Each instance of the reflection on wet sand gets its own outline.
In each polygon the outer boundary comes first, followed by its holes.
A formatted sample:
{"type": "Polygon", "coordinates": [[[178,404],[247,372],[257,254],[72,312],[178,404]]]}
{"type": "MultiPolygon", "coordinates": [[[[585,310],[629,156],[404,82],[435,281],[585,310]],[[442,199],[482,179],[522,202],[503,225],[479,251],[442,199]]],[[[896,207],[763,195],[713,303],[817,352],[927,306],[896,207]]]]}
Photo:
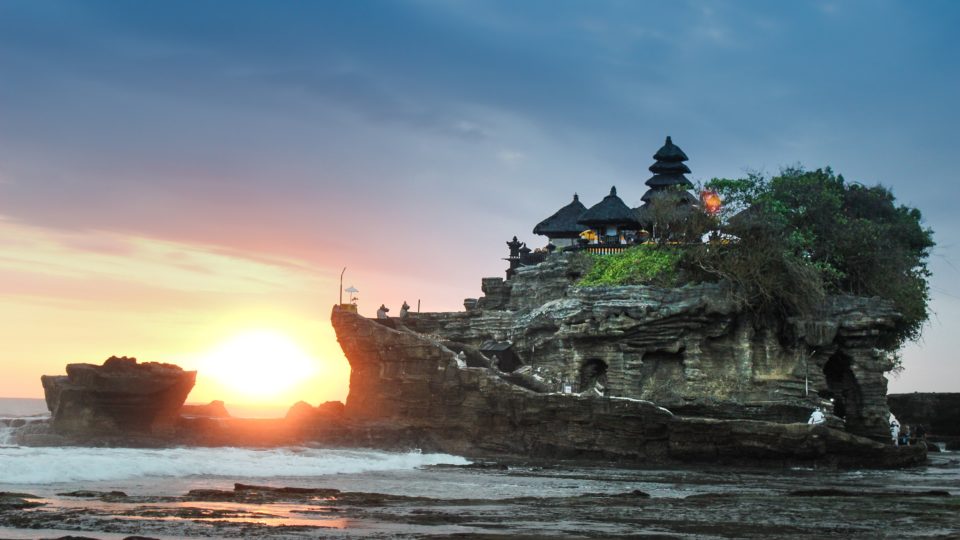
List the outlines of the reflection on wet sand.
{"type": "Polygon", "coordinates": [[[573,463],[542,465],[504,464],[494,467],[433,467],[404,472],[329,476],[323,479],[274,478],[271,485],[233,484],[230,490],[222,479],[190,479],[152,486],[155,493],[166,493],[176,485],[181,495],[153,495],[141,484],[97,486],[110,490],[134,488],[131,492],[79,490],[36,498],[23,493],[6,495],[9,503],[28,503],[0,511],[0,538],[32,538],[45,529],[67,529],[107,540],[116,538],[101,531],[159,538],[237,537],[270,539],[289,538],[339,538],[372,535],[384,538],[545,535],[552,537],[633,537],[642,533],[682,538],[727,537],[828,538],[874,538],[877,531],[908,531],[915,536],[949,535],[960,529],[960,460],[952,452],[933,456],[926,467],[892,471],[863,471],[736,469],[709,471],[690,469],[625,469],[573,463]]]}

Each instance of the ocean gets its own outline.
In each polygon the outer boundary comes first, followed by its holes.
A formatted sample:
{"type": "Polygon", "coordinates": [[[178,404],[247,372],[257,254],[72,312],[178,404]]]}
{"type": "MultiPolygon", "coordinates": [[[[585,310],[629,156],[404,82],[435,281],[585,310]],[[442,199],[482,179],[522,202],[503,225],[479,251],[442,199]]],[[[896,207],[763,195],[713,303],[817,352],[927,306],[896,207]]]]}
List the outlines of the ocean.
{"type": "MultiPolygon", "coordinates": [[[[177,448],[149,449],[70,447],[20,447],[10,444],[10,427],[0,427],[0,492],[26,494],[29,507],[4,506],[9,499],[0,493],[0,538],[54,538],[71,534],[107,540],[136,534],[157,538],[507,538],[516,536],[582,538],[650,537],[663,538],[871,538],[893,536],[952,536],[960,533],[960,455],[952,452],[932,454],[929,465],[899,471],[842,471],[813,469],[635,468],[607,464],[564,462],[481,462],[454,455],[302,446],[281,448],[177,448]],[[271,488],[234,488],[237,483],[271,488]]],[[[36,420],[46,414],[42,400],[0,400],[0,418],[36,420]]]]}
{"type": "Polygon", "coordinates": [[[44,416],[49,414],[44,399],[36,398],[6,398],[0,397],[0,417],[4,417],[8,418],[15,417],[44,416]]]}

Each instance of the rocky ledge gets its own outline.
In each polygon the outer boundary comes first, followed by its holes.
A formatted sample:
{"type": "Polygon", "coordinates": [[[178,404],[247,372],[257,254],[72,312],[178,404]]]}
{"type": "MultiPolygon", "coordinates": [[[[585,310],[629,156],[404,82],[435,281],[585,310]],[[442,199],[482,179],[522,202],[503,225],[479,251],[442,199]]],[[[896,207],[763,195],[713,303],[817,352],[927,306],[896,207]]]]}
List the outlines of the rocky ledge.
{"type": "Polygon", "coordinates": [[[468,455],[505,455],[545,458],[613,459],[646,464],[686,462],[761,465],[820,464],[845,467],[898,467],[921,463],[927,455],[923,446],[899,448],[824,425],[810,426],[804,423],[784,423],[739,419],[696,418],[676,415],[650,401],[585,393],[569,394],[548,391],[522,375],[498,370],[489,358],[470,346],[445,342],[396,324],[387,325],[335,307],[332,314],[333,326],[351,367],[350,393],[343,413],[354,434],[365,431],[371,444],[380,446],[405,443],[428,449],[468,455]]]}
{"type": "Polygon", "coordinates": [[[195,384],[196,371],[186,371],[175,365],[150,362],[139,364],[135,358],[111,357],[100,366],[83,363],[66,365],[67,376],[53,376],[45,375],[41,377],[47,405],[52,415],[51,424],[55,431],[63,434],[105,435],[123,433],[153,434],[157,435],[173,432],[180,417],[180,411],[187,396],[195,384]]]}

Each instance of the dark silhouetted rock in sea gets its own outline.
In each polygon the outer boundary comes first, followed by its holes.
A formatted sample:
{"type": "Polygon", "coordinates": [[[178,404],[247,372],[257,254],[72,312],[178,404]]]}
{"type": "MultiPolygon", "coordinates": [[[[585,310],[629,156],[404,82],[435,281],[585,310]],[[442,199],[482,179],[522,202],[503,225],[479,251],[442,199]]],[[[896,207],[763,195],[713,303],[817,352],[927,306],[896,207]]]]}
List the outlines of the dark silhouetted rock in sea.
{"type": "Polygon", "coordinates": [[[302,400],[292,405],[286,414],[285,419],[292,421],[314,421],[326,419],[337,420],[342,418],[344,410],[344,404],[339,401],[328,401],[315,408],[302,400]]]}
{"type": "Polygon", "coordinates": [[[214,400],[207,404],[184,404],[179,413],[184,416],[215,418],[230,418],[231,415],[227,409],[224,402],[220,400],[214,400]]]}
{"type": "Polygon", "coordinates": [[[138,364],[135,358],[111,357],[100,366],[92,364],[69,364],[66,368],[67,376],[41,376],[47,405],[52,415],[52,426],[56,432],[72,434],[104,434],[127,433],[163,434],[174,431],[185,399],[195,384],[196,372],[184,370],[176,365],[151,362],[138,364]]]}

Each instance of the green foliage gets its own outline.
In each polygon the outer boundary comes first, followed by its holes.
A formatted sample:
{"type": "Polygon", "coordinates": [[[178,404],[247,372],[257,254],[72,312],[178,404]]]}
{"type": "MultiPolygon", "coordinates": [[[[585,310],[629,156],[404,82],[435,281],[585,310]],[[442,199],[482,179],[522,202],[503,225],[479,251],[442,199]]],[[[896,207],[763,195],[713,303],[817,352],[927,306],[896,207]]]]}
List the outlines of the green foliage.
{"type": "Polygon", "coordinates": [[[689,193],[680,186],[671,186],[660,192],[654,193],[646,205],[647,216],[652,225],[649,231],[653,240],[661,244],[667,244],[673,242],[697,242],[707,232],[716,228],[718,224],[716,218],[707,214],[696,207],[691,205],[688,199],[689,193]]]}
{"type": "Polygon", "coordinates": [[[639,245],[617,254],[605,255],[591,255],[593,266],[577,284],[581,286],[651,284],[666,286],[674,285],[677,278],[677,271],[681,253],[676,249],[667,246],[639,245]]]}
{"type": "Polygon", "coordinates": [[[782,318],[814,314],[828,293],[877,296],[890,300],[903,317],[897,329],[883,344],[892,351],[908,340],[917,339],[928,316],[929,296],[927,258],[934,244],[931,229],[923,227],[921,212],[898,204],[888,188],[847,182],[828,168],[809,171],[794,166],[771,178],[755,173],[739,179],[712,179],[703,187],[717,191],[724,203],[719,217],[687,212],[669,196],[650,210],[661,234],[653,235],[661,244],[637,246],[617,255],[590,256],[591,268],[578,283],[584,285],[652,284],[669,286],[681,281],[727,281],[744,304],[763,316],[772,315],[782,318]],[[710,243],[698,241],[705,230],[716,229],[718,220],[720,231],[736,236],[713,234],[710,243]]]}
{"type": "Polygon", "coordinates": [[[883,186],[868,187],[858,184],[848,184],[828,168],[808,171],[796,167],[783,170],[780,175],[769,179],[755,173],[743,179],[713,179],[705,185],[721,194],[727,211],[721,217],[724,229],[740,237],[739,243],[688,255],[690,266],[710,275],[742,284],[748,297],[764,306],[800,315],[810,307],[807,302],[796,302],[803,296],[822,297],[823,292],[878,296],[891,300],[904,317],[890,346],[899,346],[904,341],[918,338],[923,324],[927,320],[929,295],[926,260],[934,244],[931,229],[922,227],[922,216],[918,210],[896,205],[892,193],[883,186]]]}
{"type": "Polygon", "coordinates": [[[746,306],[763,318],[774,317],[782,320],[789,316],[811,314],[824,301],[825,293],[821,271],[816,264],[789,248],[793,241],[790,234],[777,227],[766,226],[752,228],[744,232],[739,241],[712,241],[705,244],[693,245],[685,250],[681,266],[689,279],[693,281],[722,280],[734,285],[731,292],[746,306]]]}

